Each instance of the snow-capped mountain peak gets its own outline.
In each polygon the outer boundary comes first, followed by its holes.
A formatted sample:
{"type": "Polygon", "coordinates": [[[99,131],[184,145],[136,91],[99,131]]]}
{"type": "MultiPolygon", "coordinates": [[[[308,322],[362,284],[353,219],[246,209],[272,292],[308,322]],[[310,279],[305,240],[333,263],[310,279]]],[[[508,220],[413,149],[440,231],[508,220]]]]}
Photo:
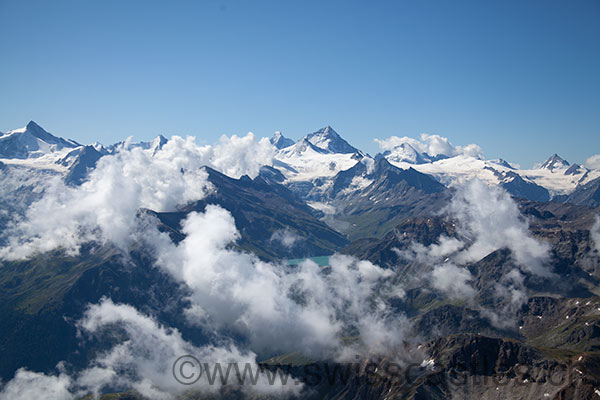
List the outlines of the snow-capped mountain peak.
{"type": "Polygon", "coordinates": [[[168,141],[169,140],[162,135],[159,135],[154,139],[150,142],[150,146],[149,148],[152,152],[154,154],[164,146],[168,141]]]}
{"type": "Polygon", "coordinates": [[[294,140],[288,138],[283,135],[280,131],[276,131],[273,136],[270,140],[270,143],[276,147],[278,149],[286,148],[295,144],[294,140]]]}
{"type": "Polygon", "coordinates": [[[0,158],[5,158],[10,159],[15,158],[19,159],[34,158],[38,158],[65,149],[74,148],[80,146],[77,142],[57,137],[46,131],[32,120],[23,128],[9,131],[0,137],[0,158]]]}
{"type": "MultiPolygon", "coordinates": [[[[307,135],[291,145],[281,148],[276,152],[274,166],[283,176],[287,184],[309,197],[319,197],[327,188],[333,178],[338,172],[351,168],[365,156],[362,152],[350,145],[333,130],[329,125],[315,132],[307,135]]],[[[282,142],[282,139],[289,140],[281,135],[276,135],[270,140],[273,144],[282,142]]]]}
{"type": "Polygon", "coordinates": [[[576,175],[578,174],[587,172],[587,170],[584,166],[577,164],[572,164],[564,173],[564,175],[576,175]]]}
{"type": "Polygon", "coordinates": [[[97,141],[95,141],[89,146],[91,146],[97,151],[102,153],[107,151],[103,144],[97,141]]]}
{"type": "Polygon", "coordinates": [[[396,146],[392,149],[384,152],[383,156],[387,158],[393,162],[405,162],[413,164],[421,164],[431,161],[425,157],[426,155],[416,150],[413,146],[408,143],[401,143],[400,145],[396,146]]]}
{"type": "Polygon", "coordinates": [[[296,154],[300,155],[308,152],[322,154],[329,154],[328,151],[316,146],[309,141],[305,138],[302,138],[291,146],[286,147],[281,150],[282,154],[296,154]]]}
{"type": "Polygon", "coordinates": [[[510,163],[505,160],[501,158],[496,159],[490,160],[489,161],[489,162],[497,165],[506,168],[514,170],[515,168],[510,163]]]}
{"type": "Polygon", "coordinates": [[[164,146],[169,140],[162,135],[159,135],[150,141],[134,142],[129,141],[131,140],[120,141],[113,144],[107,147],[106,150],[110,153],[117,151],[122,148],[131,149],[136,148],[140,148],[144,150],[150,150],[153,155],[164,146]]]}
{"type": "Polygon", "coordinates": [[[326,151],[331,153],[346,154],[359,152],[359,150],[352,146],[339,135],[332,127],[328,125],[313,133],[307,135],[305,139],[315,146],[326,151]]]}
{"type": "Polygon", "coordinates": [[[552,171],[555,169],[563,169],[569,167],[570,164],[565,160],[561,158],[558,154],[555,153],[542,164],[540,168],[545,169],[552,171]]]}

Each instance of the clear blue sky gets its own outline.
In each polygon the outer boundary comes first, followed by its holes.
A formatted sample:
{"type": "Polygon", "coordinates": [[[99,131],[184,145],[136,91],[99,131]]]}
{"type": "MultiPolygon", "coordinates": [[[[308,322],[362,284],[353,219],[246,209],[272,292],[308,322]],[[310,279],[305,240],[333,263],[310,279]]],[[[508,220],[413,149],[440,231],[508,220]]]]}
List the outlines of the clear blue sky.
{"type": "Polygon", "coordinates": [[[21,127],[32,118],[51,132],[80,141],[110,143],[131,135],[141,141],[160,134],[192,134],[209,143],[222,134],[253,132],[260,136],[270,136],[276,129],[295,139],[329,123],[354,145],[374,154],[377,150],[372,138],[394,135],[418,136],[421,132],[442,134],[458,145],[480,143],[488,159],[500,156],[527,166],[556,152],[573,162],[583,162],[589,155],[600,152],[600,1],[459,1],[230,1],[61,1],[0,0],[0,131],[21,127]]]}

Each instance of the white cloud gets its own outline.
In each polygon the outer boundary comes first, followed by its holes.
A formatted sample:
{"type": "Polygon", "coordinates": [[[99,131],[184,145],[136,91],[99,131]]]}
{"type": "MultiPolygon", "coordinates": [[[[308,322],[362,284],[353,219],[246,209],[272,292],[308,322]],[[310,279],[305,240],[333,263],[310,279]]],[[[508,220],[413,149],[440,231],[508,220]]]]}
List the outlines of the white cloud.
{"type": "Polygon", "coordinates": [[[497,301],[494,308],[479,307],[481,313],[488,318],[493,325],[504,329],[516,327],[516,321],[515,317],[523,305],[527,300],[527,291],[524,282],[525,276],[517,269],[513,269],[502,276],[500,280],[495,283],[493,296],[497,301]]]}
{"type": "Polygon", "coordinates": [[[586,167],[592,169],[596,169],[600,170],[600,154],[595,154],[597,155],[593,155],[587,159],[586,158],[585,165],[586,167]]]}
{"type": "Polygon", "coordinates": [[[263,138],[257,141],[252,133],[248,133],[245,137],[239,137],[235,135],[228,137],[223,135],[216,146],[211,147],[211,153],[209,165],[227,175],[231,177],[238,178],[244,175],[248,175],[252,178],[257,176],[262,165],[271,165],[275,152],[275,147],[270,144],[269,139],[263,138]]]}
{"type": "Polygon", "coordinates": [[[0,393],[0,400],[25,400],[38,399],[71,400],[73,396],[69,389],[72,383],[71,378],[63,372],[58,375],[47,375],[34,372],[23,369],[19,369],[12,380],[7,383],[0,393]]]}
{"type": "Polygon", "coordinates": [[[156,240],[155,246],[160,249],[158,264],[178,280],[185,283],[192,291],[191,301],[193,305],[186,315],[199,325],[217,331],[226,330],[233,331],[247,338],[254,351],[284,352],[299,351],[316,354],[333,354],[341,348],[340,337],[352,325],[361,332],[365,352],[387,343],[368,342],[366,332],[371,330],[373,319],[379,319],[382,324],[391,324],[388,338],[394,346],[401,337],[403,317],[389,318],[387,306],[376,312],[371,298],[377,287],[390,280],[392,272],[365,261],[359,261],[351,257],[338,255],[330,258],[330,270],[326,272],[314,262],[306,261],[294,267],[263,262],[252,255],[233,251],[227,246],[239,236],[230,213],[216,206],[209,206],[204,213],[190,213],[183,224],[184,240],[176,246],[167,241],[156,240]]]}
{"type": "Polygon", "coordinates": [[[245,173],[255,177],[262,165],[271,163],[273,151],[267,140],[256,141],[252,133],[244,137],[222,137],[216,146],[197,146],[193,137],[182,138],[175,136],[156,152],[145,150],[139,147],[128,148],[124,146],[118,153],[100,159],[95,169],[90,172],[88,181],[77,187],[68,187],[59,179],[50,182],[43,197],[29,208],[24,216],[2,233],[8,241],[8,245],[0,249],[0,258],[15,259],[27,257],[36,252],[43,252],[62,247],[72,254],[76,254],[81,244],[93,240],[103,243],[109,242],[126,249],[132,241],[137,240],[135,234],[146,221],[141,221],[137,213],[142,207],[156,211],[172,211],[179,205],[203,198],[210,186],[203,166],[212,166],[235,178],[245,173]]]}
{"type": "MultiPolygon", "coordinates": [[[[97,355],[84,370],[69,375],[61,370],[59,375],[47,375],[20,369],[13,380],[9,381],[0,394],[0,400],[49,398],[63,400],[80,398],[88,394],[98,395],[108,388],[112,390],[135,390],[145,397],[155,400],[175,398],[191,390],[204,393],[215,393],[223,388],[220,380],[210,383],[205,369],[198,380],[190,385],[185,385],[176,380],[173,374],[173,367],[180,356],[192,355],[202,365],[207,364],[211,371],[218,362],[225,369],[229,363],[236,363],[242,371],[247,364],[255,371],[259,370],[255,353],[240,350],[225,338],[220,344],[196,347],[184,340],[178,330],[161,326],[152,318],[142,314],[129,305],[115,304],[110,300],[104,298],[100,303],[89,307],[78,326],[84,336],[102,337],[108,333],[114,341],[114,330],[116,326],[122,333],[120,341],[108,350],[97,355]]],[[[270,385],[265,374],[260,374],[257,383],[251,386],[249,379],[242,387],[232,373],[228,384],[236,386],[240,390],[262,394],[268,393],[287,394],[299,393],[303,385],[282,385],[279,380],[270,385]]]]}
{"type": "MultiPolygon", "coordinates": [[[[126,389],[133,389],[150,398],[169,398],[174,395],[190,389],[176,380],[172,374],[172,368],[178,358],[184,355],[192,355],[203,364],[214,365],[220,362],[224,367],[229,363],[236,363],[242,366],[249,363],[255,372],[259,368],[256,359],[256,354],[250,351],[241,351],[228,338],[223,338],[219,344],[196,347],[184,340],[178,330],[161,326],[153,319],[140,313],[131,306],[116,304],[109,300],[103,300],[100,304],[92,306],[87,310],[85,316],[79,325],[85,333],[95,335],[102,335],[105,328],[116,325],[125,332],[126,339],[94,360],[91,366],[79,375],[76,383],[80,386],[97,391],[108,384],[126,389]]],[[[190,388],[201,391],[216,391],[220,389],[220,382],[212,386],[207,379],[207,374],[203,373],[199,380],[190,388]]],[[[247,390],[263,392],[272,390],[283,392],[296,391],[301,388],[270,387],[264,380],[253,386],[248,386],[247,390]]],[[[237,384],[236,380],[229,384],[237,384]]]]}
{"type": "Polygon", "coordinates": [[[303,240],[302,238],[293,232],[286,228],[287,229],[282,229],[275,231],[272,235],[270,239],[271,242],[275,242],[279,243],[288,249],[292,249],[296,245],[303,240]]]}
{"type": "Polygon", "coordinates": [[[496,326],[504,328],[515,325],[514,315],[526,300],[526,290],[522,271],[544,278],[555,277],[549,268],[550,260],[550,246],[531,237],[527,221],[521,214],[515,201],[500,187],[489,187],[477,179],[457,187],[450,204],[444,211],[456,224],[456,237],[439,236],[438,242],[429,246],[413,243],[410,250],[398,253],[407,259],[416,261],[421,264],[432,266],[429,279],[433,288],[449,297],[467,300],[496,326]],[[492,310],[477,303],[476,291],[471,282],[473,275],[464,266],[480,260],[491,253],[502,248],[510,249],[515,266],[495,283],[492,295],[497,303],[492,310]]]}
{"type": "Polygon", "coordinates": [[[600,252],[600,216],[596,216],[596,221],[590,231],[591,236],[593,241],[595,245],[596,250],[600,252]]]}
{"type": "Polygon", "coordinates": [[[442,258],[452,254],[456,254],[460,250],[466,247],[466,245],[462,240],[444,235],[441,235],[438,239],[438,243],[434,243],[428,246],[427,247],[419,243],[413,243],[411,250],[418,259],[424,262],[428,262],[442,258]]]}
{"type": "Polygon", "coordinates": [[[360,161],[364,166],[365,164],[367,174],[369,174],[373,173],[375,166],[375,161],[373,158],[365,156],[360,161]]]}
{"type": "Polygon", "coordinates": [[[452,298],[467,299],[472,299],[475,295],[475,291],[469,283],[473,278],[470,272],[466,268],[457,266],[453,264],[449,263],[435,266],[432,272],[432,281],[433,287],[447,294],[452,298]]]}
{"type": "Polygon", "coordinates": [[[470,144],[463,147],[459,146],[455,146],[445,137],[439,135],[422,133],[419,140],[413,138],[392,136],[385,139],[374,139],[383,151],[388,150],[392,150],[396,147],[404,143],[408,144],[421,153],[426,153],[431,156],[444,155],[451,157],[459,155],[466,155],[474,157],[482,158],[483,154],[482,150],[477,144],[470,144]]]}
{"type": "Polygon", "coordinates": [[[505,248],[510,249],[515,260],[522,268],[536,275],[548,277],[552,275],[548,267],[550,246],[531,237],[526,219],[521,215],[517,205],[508,193],[499,187],[490,187],[476,179],[463,186],[458,187],[451,203],[447,210],[448,214],[458,221],[459,234],[467,240],[468,248],[458,253],[456,260],[462,263],[476,261],[498,249],[505,248]]]}

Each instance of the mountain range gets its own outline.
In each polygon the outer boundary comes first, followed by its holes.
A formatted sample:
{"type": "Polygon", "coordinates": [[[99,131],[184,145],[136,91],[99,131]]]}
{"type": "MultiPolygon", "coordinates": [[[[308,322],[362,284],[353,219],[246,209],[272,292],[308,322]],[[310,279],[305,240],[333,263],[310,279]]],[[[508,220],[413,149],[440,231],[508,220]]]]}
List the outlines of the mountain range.
{"type": "Polygon", "coordinates": [[[90,399],[96,389],[103,399],[279,398],[277,394],[226,387],[207,392],[171,382],[171,366],[160,363],[194,350],[207,357],[217,348],[226,357],[243,356],[272,371],[286,364],[299,384],[309,387],[299,397],[319,399],[394,398],[419,399],[473,398],[592,399],[600,393],[600,171],[567,162],[555,153],[534,169],[522,169],[504,160],[485,160],[477,147],[457,148],[442,140],[434,147],[410,138],[394,138],[374,157],[351,145],[329,125],[294,141],[277,131],[271,139],[236,138],[220,147],[186,147],[186,139],[158,137],[149,142],[84,145],[52,135],[32,121],[24,128],[0,134],[0,251],[0,288],[0,380],[0,398],[12,388],[40,387],[50,394],[48,382],[68,382],[69,398],[90,399]],[[354,351],[349,379],[332,384],[322,380],[313,385],[305,366],[317,363],[331,367],[354,351]],[[388,380],[379,376],[391,366],[412,365],[410,379],[388,380]],[[105,323],[105,337],[93,330],[105,323]],[[17,251],[31,249],[24,257],[17,251]],[[376,374],[376,382],[364,383],[376,374]]]}
{"type": "MultiPolygon", "coordinates": [[[[275,172],[277,181],[296,194],[311,207],[326,214],[330,220],[339,220],[343,226],[357,210],[346,206],[349,201],[347,193],[361,197],[362,206],[381,204],[382,200],[366,193],[370,192],[383,193],[377,189],[366,190],[379,176],[394,167],[400,170],[411,170],[427,175],[448,188],[476,177],[491,186],[500,186],[515,197],[536,201],[551,201],[598,206],[600,170],[594,170],[578,164],[571,164],[555,153],[534,169],[520,169],[502,159],[486,161],[481,155],[464,153],[431,155],[417,149],[413,139],[405,138],[390,148],[372,157],[349,144],[329,125],[294,141],[286,137],[279,131],[269,140],[276,150],[268,168],[275,172]],[[373,169],[383,159],[387,160],[387,167],[373,169]]],[[[4,164],[56,171],[64,175],[66,183],[78,185],[83,182],[87,173],[102,156],[115,153],[122,146],[139,147],[154,152],[169,141],[161,135],[151,142],[133,143],[120,142],[106,147],[97,143],[90,145],[81,145],[74,141],[54,136],[32,121],[24,127],[0,135],[0,162],[4,164]]]]}

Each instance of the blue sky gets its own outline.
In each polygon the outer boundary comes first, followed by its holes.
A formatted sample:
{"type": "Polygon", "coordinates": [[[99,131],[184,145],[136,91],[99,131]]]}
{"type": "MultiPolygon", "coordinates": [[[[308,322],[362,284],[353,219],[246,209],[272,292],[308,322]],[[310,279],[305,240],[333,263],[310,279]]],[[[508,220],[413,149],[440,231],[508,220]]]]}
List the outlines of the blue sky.
{"type": "Polygon", "coordinates": [[[270,136],[276,129],[295,139],[328,123],[354,145],[374,154],[378,149],[372,138],[392,135],[417,137],[422,131],[448,137],[455,145],[481,144],[487,158],[503,157],[526,167],[556,152],[574,163],[600,152],[600,1],[342,1],[338,2],[308,1],[61,1],[0,0],[0,131],[24,126],[31,118],[51,132],[80,141],[111,143],[130,135],[141,141],[162,134],[191,134],[206,142],[213,142],[222,134],[244,134],[250,130],[259,136],[270,136]]]}

